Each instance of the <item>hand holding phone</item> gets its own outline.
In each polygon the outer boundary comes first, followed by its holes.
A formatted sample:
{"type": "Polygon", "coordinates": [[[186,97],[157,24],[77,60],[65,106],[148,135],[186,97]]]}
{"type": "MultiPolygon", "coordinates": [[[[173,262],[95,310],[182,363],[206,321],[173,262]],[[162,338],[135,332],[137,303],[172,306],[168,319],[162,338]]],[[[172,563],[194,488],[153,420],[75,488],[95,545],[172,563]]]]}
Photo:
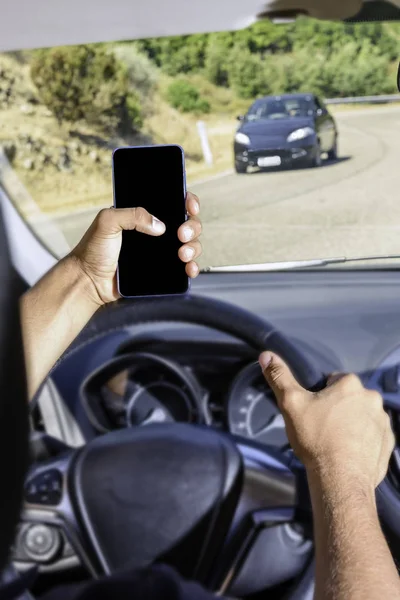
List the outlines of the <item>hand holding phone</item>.
{"type": "MultiPolygon", "coordinates": [[[[153,226],[161,228],[165,224],[165,232],[156,237],[143,235],[139,230],[122,231],[122,244],[118,264],[117,282],[120,294],[125,297],[152,296],[184,294],[189,290],[189,280],[183,261],[187,262],[198,253],[197,242],[181,248],[182,243],[191,241],[184,238],[186,211],[185,205],[186,187],[183,150],[178,146],[154,146],[118,148],[113,155],[114,207],[119,208],[142,207],[156,218],[153,226]],[[157,187],[153,186],[155,175],[160,183],[157,187]]],[[[192,238],[197,237],[193,230],[192,238]]]]}
{"type": "MultiPolygon", "coordinates": [[[[144,209],[139,207],[117,210],[113,208],[103,209],[99,212],[79,242],[71,252],[71,256],[83,275],[83,281],[86,281],[85,292],[93,300],[100,305],[115,301],[120,297],[117,287],[117,279],[116,275],[119,255],[122,243],[122,231],[136,229],[141,232],[143,236],[157,236],[161,234],[154,231],[152,216],[144,209]]],[[[180,241],[179,256],[184,265],[186,273],[189,278],[195,278],[199,273],[199,269],[196,259],[200,256],[202,248],[199,239],[202,227],[199,216],[200,212],[199,199],[194,193],[186,192],[186,210],[188,217],[178,228],[178,237],[180,241]],[[189,240],[184,234],[189,232],[189,240]]],[[[142,257],[136,257],[139,262],[142,257]]]]}

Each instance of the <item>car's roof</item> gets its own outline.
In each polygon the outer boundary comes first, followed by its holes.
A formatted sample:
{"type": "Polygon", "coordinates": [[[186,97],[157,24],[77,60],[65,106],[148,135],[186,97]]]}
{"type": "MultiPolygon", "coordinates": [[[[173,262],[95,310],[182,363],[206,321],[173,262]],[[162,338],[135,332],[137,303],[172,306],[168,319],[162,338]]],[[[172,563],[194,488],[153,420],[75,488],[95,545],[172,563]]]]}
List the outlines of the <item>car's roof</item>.
{"type": "Polygon", "coordinates": [[[281,17],[292,17],[303,14],[322,19],[341,20],[357,18],[361,11],[369,10],[369,19],[390,19],[389,10],[397,11],[400,19],[400,0],[377,1],[359,0],[205,0],[198,1],[178,0],[148,0],[144,2],[127,0],[58,0],[51,2],[47,0],[15,0],[7,3],[3,0],[3,8],[0,21],[0,50],[15,50],[60,45],[110,41],[216,31],[228,31],[246,27],[260,18],[272,16],[281,17]]]}
{"type": "Polygon", "coordinates": [[[297,99],[305,99],[309,100],[314,99],[315,95],[311,93],[296,93],[292,94],[272,95],[262,97],[257,99],[254,103],[255,104],[262,103],[266,101],[267,100],[275,100],[280,101],[278,100],[297,99]]]}

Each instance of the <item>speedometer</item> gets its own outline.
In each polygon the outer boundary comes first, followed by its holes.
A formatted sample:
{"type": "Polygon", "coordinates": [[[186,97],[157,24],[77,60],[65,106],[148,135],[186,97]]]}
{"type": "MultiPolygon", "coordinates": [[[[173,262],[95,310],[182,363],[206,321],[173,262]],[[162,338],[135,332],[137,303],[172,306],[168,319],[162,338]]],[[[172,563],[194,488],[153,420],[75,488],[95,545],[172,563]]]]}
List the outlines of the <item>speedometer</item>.
{"type": "Polygon", "coordinates": [[[154,423],[182,422],[187,423],[198,423],[203,421],[201,388],[193,374],[169,359],[148,353],[123,354],[104,364],[84,381],[81,388],[81,400],[89,421],[96,431],[103,433],[120,428],[148,425],[154,423]]]}
{"type": "Polygon", "coordinates": [[[262,443],[282,448],[288,444],[283,418],[276,404],[272,390],[268,386],[261,372],[259,364],[252,364],[245,367],[239,374],[234,381],[230,391],[227,403],[227,416],[229,431],[234,434],[252,439],[262,443]]]}

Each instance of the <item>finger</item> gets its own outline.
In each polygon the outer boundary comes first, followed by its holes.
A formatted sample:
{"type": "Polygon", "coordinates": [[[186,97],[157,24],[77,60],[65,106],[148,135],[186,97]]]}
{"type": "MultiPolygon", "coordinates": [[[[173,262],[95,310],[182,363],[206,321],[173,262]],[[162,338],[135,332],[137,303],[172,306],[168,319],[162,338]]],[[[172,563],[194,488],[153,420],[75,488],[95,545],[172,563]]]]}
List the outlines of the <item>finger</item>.
{"type": "Polygon", "coordinates": [[[115,208],[104,209],[99,212],[94,222],[94,225],[98,233],[105,236],[112,236],[117,234],[124,230],[136,230],[143,233],[154,236],[162,235],[165,231],[165,224],[142,207],[133,207],[135,208],[113,209],[115,208]]]}
{"type": "Polygon", "coordinates": [[[201,255],[202,249],[201,243],[198,241],[194,241],[184,245],[179,249],[178,253],[179,257],[182,261],[187,263],[201,255]]]}
{"type": "Polygon", "coordinates": [[[191,261],[185,265],[185,269],[186,273],[189,277],[193,279],[197,277],[200,271],[197,263],[193,261],[191,261]]]}
{"type": "Polygon", "coordinates": [[[278,356],[270,352],[263,352],[259,357],[259,362],[267,382],[273,391],[279,403],[285,393],[296,391],[305,391],[296,380],[287,364],[278,356]]]}
{"type": "Polygon", "coordinates": [[[193,193],[188,191],[186,197],[186,210],[189,215],[194,216],[198,215],[200,211],[200,205],[199,198],[193,193]]]}
{"type": "Polygon", "coordinates": [[[190,219],[184,223],[179,227],[178,232],[178,237],[181,242],[185,243],[194,240],[200,236],[202,230],[202,226],[200,221],[195,219],[190,219]]]}

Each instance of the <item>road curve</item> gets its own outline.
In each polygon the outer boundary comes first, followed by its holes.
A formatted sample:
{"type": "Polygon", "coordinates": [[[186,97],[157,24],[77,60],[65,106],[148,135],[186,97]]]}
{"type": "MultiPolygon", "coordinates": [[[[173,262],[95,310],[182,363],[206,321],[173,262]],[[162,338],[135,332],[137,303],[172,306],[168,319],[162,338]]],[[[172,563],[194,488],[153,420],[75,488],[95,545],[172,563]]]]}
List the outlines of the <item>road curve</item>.
{"type": "MultiPolygon", "coordinates": [[[[202,266],[304,259],[327,256],[356,256],[365,254],[400,253],[400,107],[380,107],[368,109],[347,111],[337,114],[339,133],[339,159],[334,162],[327,162],[320,168],[251,173],[246,175],[230,174],[189,187],[200,196],[204,228],[203,239],[204,253],[201,262],[202,266]]],[[[92,219],[96,210],[53,217],[71,245],[77,241],[92,219]]]]}

